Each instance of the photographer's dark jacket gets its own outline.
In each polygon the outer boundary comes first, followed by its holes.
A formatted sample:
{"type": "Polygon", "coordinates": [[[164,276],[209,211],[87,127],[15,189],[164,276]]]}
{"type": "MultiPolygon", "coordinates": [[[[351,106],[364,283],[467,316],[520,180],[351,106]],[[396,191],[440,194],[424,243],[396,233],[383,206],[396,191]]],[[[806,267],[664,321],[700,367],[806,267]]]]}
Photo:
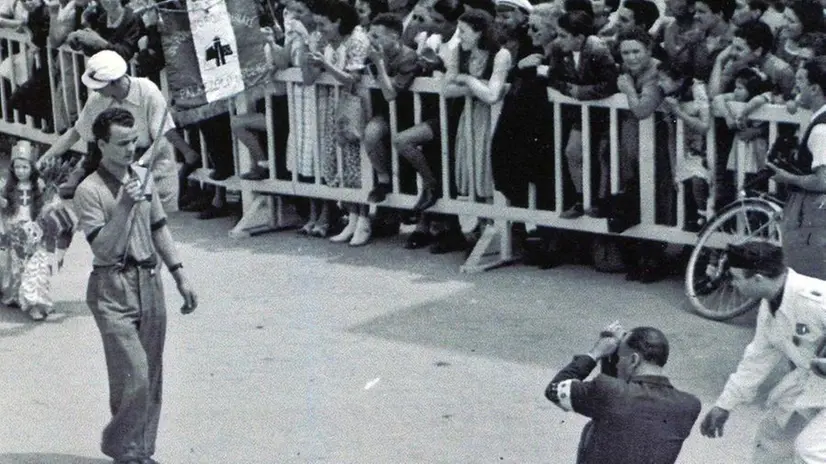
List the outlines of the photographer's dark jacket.
{"type": "MultiPolygon", "coordinates": [[[[789,197],[785,205],[783,215],[783,248],[787,265],[801,274],[826,280],[826,192],[817,192],[791,187],[789,197]]],[[[815,113],[800,142],[796,159],[807,165],[799,166],[799,172],[806,174],[812,173],[820,166],[826,165],[826,154],[813,153],[809,143],[813,130],[819,126],[818,131],[826,129],[826,105],[815,113]]],[[[814,149],[826,150],[826,146],[819,146],[814,149]]]]}
{"type": "Polygon", "coordinates": [[[583,381],[596,366],[597,362],[587,355],[574,357],[573,361],[556,375],[546,390],[545,396],[563,410],[576,412],[594,419],[583,428],[577,460],[577,464],[670,464],[676,461],[684,440],[688,437],[701,410],[701,403],[695,396],[675,389],[666,377],[645,375],[633,376],[628,382],[605,374],[599,374],[591,381],[583,381]]]}

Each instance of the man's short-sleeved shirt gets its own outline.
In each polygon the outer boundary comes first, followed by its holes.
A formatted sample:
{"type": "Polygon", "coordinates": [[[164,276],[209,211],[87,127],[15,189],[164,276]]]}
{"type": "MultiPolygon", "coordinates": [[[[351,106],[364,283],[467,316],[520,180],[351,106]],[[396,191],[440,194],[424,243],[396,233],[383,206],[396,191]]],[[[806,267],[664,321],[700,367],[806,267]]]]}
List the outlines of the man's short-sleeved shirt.
{"type": "Polygon", "coordinates": [[[153,168],[153,175],[157,178],[161,178],[176,175],[177,171],[177,166],[175,162],[174,148],[163,136],[166,132],[176,128],[171,114],[167,109],[167,102],[159,88],[150,79],[130,77],[130,87],[127,95],[121,102],[97,92],[91,92],[84,106],[74,127],[82,139],[89,144],[95,141],[92,129],[95,118],[105,110],[112,107],[128,109],[135,118],[135,126],[138,137],[137,144],[140,151],[149,147],[159,134],[159,140],[158,152],[153,168]]]}
{"type": "MultiPolygon", "coordinates": [[[[77,188],[74,197],[75,208],[78,218],[78,227],[92,244],[100,231],[110,220],[120,198],[123,182],[101,166],[98,170],[85,178],[77,188]]],[[[150,201],[143,201],[136,204],[137,210],[134,215],[134,221],[127,247],[127,255],[139,261],[152,258],[155,254],[155,248],[151,233],[166,224],[166,216],[157,192],[153,191],[150,195],[150,201]]],[[[118,264],[123,256],[100,256],[96,253],[92,264],[105,266],[118,264]]],[[[124,234],[130,233],[127,229],[124,234]]]]}
{"type": "MultiPolygon", "coordinates": [[[[826,165],[826,124],[817,124],[812,129],[806,144],[812,155],[812,162],[811,169],[816,169],[820,166],[826,165]]],[[[826,111],[826,105],[817,110],[812,116],[811,121],[813,121],[826,111]]]]}

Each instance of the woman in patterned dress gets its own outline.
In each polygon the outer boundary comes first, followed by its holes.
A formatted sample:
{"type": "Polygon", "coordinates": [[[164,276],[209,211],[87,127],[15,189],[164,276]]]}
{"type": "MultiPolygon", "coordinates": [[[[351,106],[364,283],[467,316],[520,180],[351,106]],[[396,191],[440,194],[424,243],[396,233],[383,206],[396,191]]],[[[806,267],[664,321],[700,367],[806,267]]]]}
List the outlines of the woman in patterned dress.
{"type": "MultiPolygon", "coordinates": [[[[322,174],[326,184],[333,187],[361,189],[361,139],[367,118],[365,102],[366,90],[359,85],[370,46],[369,38],[359,23],[359,17],[354,7],[341,0],[317,0],[314,6],[315,21],[318,32],[327,44],[323,51],[311,52],[308,58],[317,71],[327,72],[339,82],[337,99],[335,86],[317,86],[319,117],[323,122],[321,153],[322,174]]],[[[330,239],[335,242],[349,242],[353,246],[365,245],[370,237],[370,223],[366,205],[348,204],[349,222],[341,233],[330,239]]]]}

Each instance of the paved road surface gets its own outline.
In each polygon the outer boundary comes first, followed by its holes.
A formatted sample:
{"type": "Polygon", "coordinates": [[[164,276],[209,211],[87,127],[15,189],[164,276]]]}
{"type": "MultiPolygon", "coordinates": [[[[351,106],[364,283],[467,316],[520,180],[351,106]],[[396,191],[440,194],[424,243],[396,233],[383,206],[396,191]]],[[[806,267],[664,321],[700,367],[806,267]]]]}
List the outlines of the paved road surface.
{"type": "MultiPolygon", "coordinates": [[[[477,275],[459,274],[460,255],[432,256],[425,251],[402,250],[401,239],[389,239],[358,250],[286,232],[237,241],[227,238],[230,218],[202,222],[183,212],[171,222],[190,276],[200,293],[201,308],[186,318],[176,311],[181,302],[169,275],[164,272],[170,315],[166,352],[164,406],[156,457],[165,464],[374,463],[571,463],[584,419],[558,410],[542,396],[548,380],[576,353],[590,349],[595,332],[616,318],[628,327],[645,324],[663,328],[673,345],[668,369],[674,384],[701,397],[706,410],[719,392],[753,332],[753,315],[728,324],[706,321],[689,313],[677,278],[651,285],[624,282],[622,275],[599,274],[581,265],[542,271],[520,265],[477,275]]],[[[87,244],[78,236],[67,256],[67,266],[52,282],[60,319],[34,325],[13,309],[0,309],[0,358],[3,368],[0,402],[0,463],[97,464],[107,462],[98,450],[99,434],[108,417],[105,365],[99,335],[84,302],[85,283],[92,256],[87,244]]],[[[758,414],[756,407],[733,413],[724,439],[707,440],[695,432],[686,443],[679,463],[747,463],[748,445],[758,414]]]]}

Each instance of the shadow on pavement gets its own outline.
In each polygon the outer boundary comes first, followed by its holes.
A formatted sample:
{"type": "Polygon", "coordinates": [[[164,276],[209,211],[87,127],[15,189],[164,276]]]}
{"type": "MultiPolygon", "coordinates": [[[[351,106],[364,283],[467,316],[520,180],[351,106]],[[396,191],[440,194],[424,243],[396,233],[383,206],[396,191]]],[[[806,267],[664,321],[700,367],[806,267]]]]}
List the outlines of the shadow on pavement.
{"type": "Polygon", "coordinates": [[[45,453],[7,453],[5,454],[0,454],[0,464],[110,464],[110,460],[72,455],[45,453]]]}
{"type": "MultiPolygon", "coordinates": [[[[28,314],[22,312],[19,308],[0,305],[0,338],[18,336],[22,335],[43,325],[59,324],[72,317],[90,315],[85,302],[69,301],[54,301],[53,311],[45,321],[33,321],[28,314]]],[[[0,464],[6,462],[0,460],[0,464]]]]}

